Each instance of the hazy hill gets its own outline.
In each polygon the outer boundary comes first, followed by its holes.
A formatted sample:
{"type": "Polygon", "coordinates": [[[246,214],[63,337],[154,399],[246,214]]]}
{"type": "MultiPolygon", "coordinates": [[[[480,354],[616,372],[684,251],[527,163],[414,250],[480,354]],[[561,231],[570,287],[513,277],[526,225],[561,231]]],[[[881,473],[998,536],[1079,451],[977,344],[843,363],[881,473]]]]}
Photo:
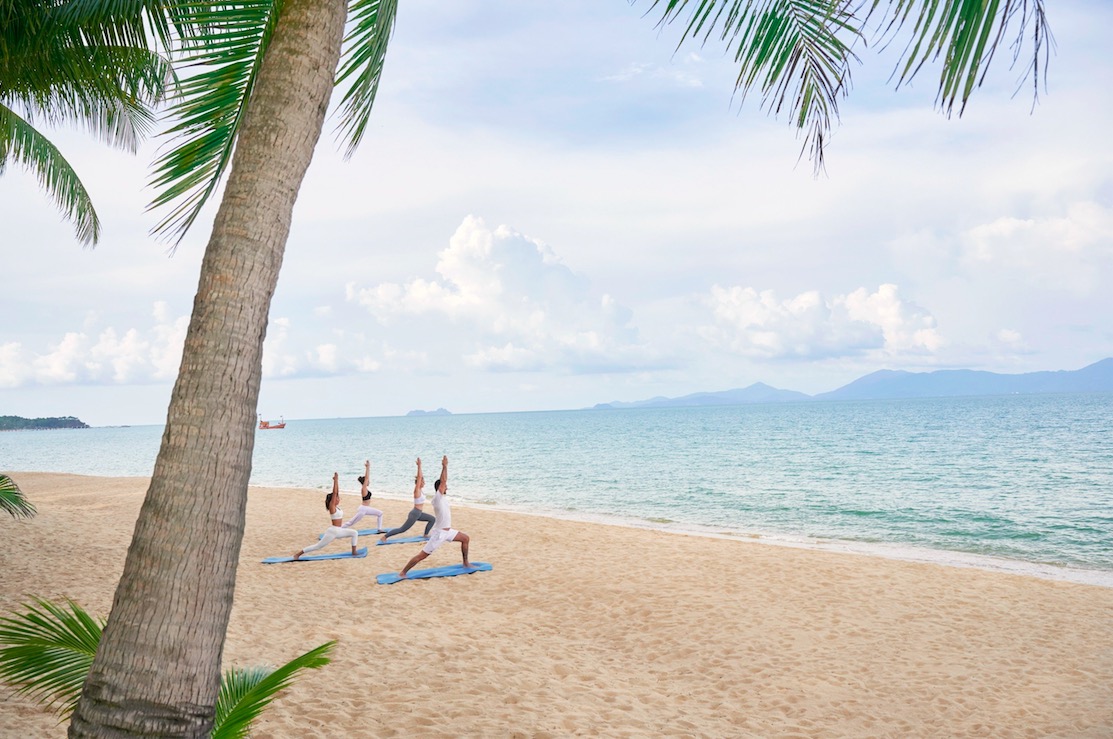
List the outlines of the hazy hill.
{"type": "Polygon", "coordinates": [[[943,370],[919,373],[903,371],[883,370],[869,374],[835,390],[811,396],[795,391],[778,389],[759,382],[745,388],[715,392],[701,392],[675,398],[655,397],[647,400],[628,402],[613,401],[596,405],[594,409],[713,406],[818,400],[844,400],[1051,393],[1113,392],[1113,358],[1106,358],[1081,369],[1009,374],[970,370],[943,370]]]}
{"type": "Polygon", "coordinates": [[[1076,371],[1047,371],[1017,374],[1002,374],[984,371],[964,370],[943,370],[925,373],[883,370],[869,374],[833,391],[816,395],[815,399],[872,399],[1014,394],[1103,392],[1113,392],[1113,358],[1107,358],[1076,371]]]}
{"type": "Polygon", "coordinates": [[[0,416],[0,430],[36,430],[70,428],[89,428],[89,426],[76,417],[54,417],[29,419],[17,416],[0,416]]]}
{"type": "Polygon", "coordinates": [[[660,407],[682,407],[705,406],[736,405],[758,403],[804,401],[809,400],[810,396],[800,392],[778,389],[759,382],[745,388],[714,392],[700,392],[676,398],[657,397],[642,401],[626,402],[614,401],[610,403],[598,404],[593,409],[660,407]]]}

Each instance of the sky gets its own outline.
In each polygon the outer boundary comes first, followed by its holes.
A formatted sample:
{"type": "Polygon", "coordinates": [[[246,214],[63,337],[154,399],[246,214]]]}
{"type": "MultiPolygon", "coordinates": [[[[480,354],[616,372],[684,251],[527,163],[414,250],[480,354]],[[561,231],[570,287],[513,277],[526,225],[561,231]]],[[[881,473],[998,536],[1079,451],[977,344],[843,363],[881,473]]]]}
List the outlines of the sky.
{"type": "MultiPolygon", "coordinates": [[[[1113,354],[1113,151],[1107,125],[1113,118],[1113,56],[1106,51],[1113,8],[1106,0],[1056,0],[1046,3],[1056,46],[1036,105],[1023,60],[1014,67],[1006,47],[961,117],[943,115],[935,104],[937,66],[898,89],[891,78],[897,49],[862,49],[821,174],[816,177],[791,123],[732,93],[737,68],[723,45],[678,45],[681,25],[659,28],[645,1],[567,0],[558,4],[501,0],[403,1],[369,130],[357,154],[345,162],[330,119],[300,194],[267,332],[259,413],[273,419],[391,416],[443,407],[455,413],[549,410],[744,387],[756,382],[812,394],[832,390],[872,371],[968,368],[1008,373],[1080,368],[1113,354]]],[[[6,284],[0,303],[0,415],[76,416],[93,425],[161,424],[166,414],[215,204],[175,249],[150,235],[159,213],[146,211],[151,164],[164,142],[155,139],[133,155],[109,148],[77,130],[50,133],[89,188],[103,225],[101,242],[85,250],[31,176],[13,166],[0,175],[0,252],[6,284]]]]}

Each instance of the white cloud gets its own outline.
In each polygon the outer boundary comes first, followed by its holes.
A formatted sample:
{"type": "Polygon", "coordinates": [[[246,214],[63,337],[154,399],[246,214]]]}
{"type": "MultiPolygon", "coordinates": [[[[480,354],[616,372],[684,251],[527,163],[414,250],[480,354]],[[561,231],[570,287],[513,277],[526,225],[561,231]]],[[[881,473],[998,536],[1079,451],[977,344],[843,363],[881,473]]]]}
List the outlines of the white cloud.
{"type": "Polygon", "coordinates": [[[364,357],[359,357],[354,360],[354,365],[357,371],[361,373],[371,373],[376,372],[382,368],[382,363],[369,356],[362,356],[364,357]]]}
{"type": "Polygon", "coordinates": [[[323,344],[316,347],[312,363],[316,368],[327,373],[335,373],[339,368],[338,347],[334,344],[323,344]]]}
{"type": "Polygon", "coordinates": [[[118,329],[110,326],[98,329],[99,316],[88,313],[83,322],[83,330],[66,332],[57,342],[48,345],[45,351],[36,352],[15,341],[0,346],[0,387],[19,387],[27,385],[92,384],[143,384],[167,380],[177,375],[188,322],[188,316],[170,318],[165,302],[155,302],[152,313],[154,324],[145,329],[137,328],[118,329]]]}
{"type": "Polygon", "coordinates": [[[481,369],[504,369],[510,371],[537,371],[543,369],[545,365],[544,357],[537,351],[517,346],[509,342],[503,346],[484,348],[464,357],[464,361],[469,365],[481,369]]]}
{"type": "Polygon", "coordinates": [[[417,350],[408,350],[398,349],[386,343],[383,347],[383,359],[392,364],[406,369],[425,368],[429,363],[429,357],[426,352],[417,350]]]}
{"type": "Polygon", "coordinates": [[[151,346],[150,357],[154,372],[153,378],[157,380],[171,380],[175,378],[180,368],[182,352],[190,318],[184,315],[173,319],[169,317],[168,305],[162,301],[154,303],[153,312],[155,325],[152,331],[154,338],[151,346]]]}
{"type": "Polygon", "coordinates": [[[1071,204],[1062,215],[1047,215],[1033,218],[1001,217],[966,230],[959,237],[962,263],[970,270],[1003,269],[1023,275],[1028,281],[1048,287],[1086,294],[1102,284],[1097,276],[1113,267],[1113,210],[1100,204],[1088,201],[1071,204]]]}
{"type": "Polygon", "coordinates": [[[403,316],[442,315],[474,332],[474,341],[481,345],[464,355],[467,364],[481,369],[530,371],[555,367],[584,372],[609,371],[644,361],[644,348],[637,344],[637,332],[630,324],[631,312],[608,295],[594,295],[587,280],[566,267],[548,245],[505,226],[489,229],[481,218],[467,216],[450,239],[448,248],[439,253],[436,268],[441,282],[417,278],[405,284],[386,283],[362,289],[351,283],[346,290],[348,299],[365,307],[384,324],[403,316]]]}
{"type": "MultiPolygon", "coordinates": [[[[602,81],[623,83],[640,78],[655,80],[662,80],[682,87],[699,88],[703,86],[702,80],[698,77],[674,66],[664,66],[653,63],[630,63],[617,73],[603,77],[602,81]]],[[[683,58],[686,64],[694,64],[702,62],[701,58],[696,54],[690,54],[683,58]]]]}
{"type": "Polygon", "coordinates": [[[29,374],[28,364],[22,344],[15,342],[8,342],[0,345],[0,388],[12,388],[21,386],[26,380],[29,374]]]}
{"type": "Polygon", "coordinates": [[[888,354],[919,353],[931,353],[937,351],[944,343],[935,325],[936,321],[927,311],[913,304],[902,301],[898,295],[898,286],[891,284],[882,284],[876,292],[871,294],[864,288],[859,288],[843,298],[836,298],[835,304],[844,303],[850,320],[881,327],[884,342],[882,347],[888,354]]]}
{"type": "Polygon", "coordinates": [[[269,320],[263,351],[262,368],[264,377],[290,377],[298,374],[300,362],[297,355],[286,349],[291,327],[290,319],[285,317],[280,317],[269,320]]]}
{"type": "Polygon", "coordinates": [[[989,344],[999,355],[1007,357],[1015,357],[1030,353],[1032,350],[1022,333],[1014,329],[1002,328],[994,333],[989,344]]]}
{"type": "Polygon", "coordinates": [[[712,343],[740,355],[758,358],[824,358],[867,354],[875,357],[932,354],[944,344],[932,317],[926,310],[900,299],[896,285],[883,284],[873,293],[862,287],[848,294],[827,298],[817,291],[805,292],[783,301],[771,290],[759,292],[752,288],[713,286],[704,299],[716,322],[699,330],[700,335],[712,343]]]}
{"type": "Polygon", "coordinates": [[[115,383],[126,383],[150,374],[150,344],[142,340],[135,329],[129,329],[120,337],[114,328],[108,328],[101,333],[96,344],[89,349],[89,358],[85,365],[95,372],[99,372],[102,368],[111,374],[110,380],[115,383]]]}

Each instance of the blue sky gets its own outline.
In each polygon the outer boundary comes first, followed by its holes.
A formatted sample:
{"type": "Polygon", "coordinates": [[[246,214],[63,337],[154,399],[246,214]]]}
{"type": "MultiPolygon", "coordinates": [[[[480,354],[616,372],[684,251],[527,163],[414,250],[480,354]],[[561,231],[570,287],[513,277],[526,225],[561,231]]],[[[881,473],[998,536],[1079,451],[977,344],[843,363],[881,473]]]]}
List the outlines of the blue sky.
{"type": "MultiPolygon", "coordinates": [[[[356,155],[345,163],[332,136],[322,139],[299,200],[268,330],[260,413],[289,418],[394,415],[418,408],[473,412],[556,409],[744,386],[757,381],[810,393],[828,391],[873,370],[966,367],[1004,372],[1078,368],[1113,354],[1113,150],[1108,141],[1113,60],[1105,49],[1113,8],[1096,0],[1047,3],[1057,48],[1038,106],[1003,53],[961,119],[934,110],[934,68],[897,92],[889,79],[896,53],[865,49],[828,152],[826,175],[815,177],[789,124],[732,95],[735,66],[718,45],[676,47],[680,27],[665,28],[622,0],[577,0],[548,4],[487,0],[409,0],[402,7],[371,129],[356,155]]],[[[65,130],[55,139],[87,183],[105,226],[100,246],[84,251],[29,175],[11,167],[0,179],[4,271],[16,288],[0,297],[0,415],[76,415],[94,425],[162,423],[176,369],[212,211],[172,254],[152,237],[146,182],[158,141],[132,157],[65,130]]]]}

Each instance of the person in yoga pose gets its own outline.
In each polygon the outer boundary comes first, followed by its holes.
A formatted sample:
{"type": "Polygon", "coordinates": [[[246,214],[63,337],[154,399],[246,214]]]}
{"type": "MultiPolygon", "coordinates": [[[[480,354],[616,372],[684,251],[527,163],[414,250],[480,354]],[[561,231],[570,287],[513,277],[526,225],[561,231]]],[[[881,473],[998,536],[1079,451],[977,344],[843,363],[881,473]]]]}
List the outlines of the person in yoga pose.
{"type": "Polygon", "coordinates": [[[351,543],[351,552],[354,557],[357,553],[358,531],[353,529],[342,526],[344,513],[339,506],[340,495],[338,473],[334,472],[332,492],[325,497],[325,505],[328,510],[331,524],[319,541],[298,551],[293,557],[296,562],[302,555],[322,548],[337,538],[350,537],[351,543]]]}
{"type": "Polygon", "coordinates": [[[427,539],[434,524],[434,517],[422,510],[427,500],[423,492],[425,482],[422,472],[421,459],[418,458],[413,495],[414,499],[413,507],[409,513],[405,522],[402,526],[389,530],[379,538],[380,543],[384,543],[391,537],[409,530],[418,520],[426,522],[424,535],[427,539]]]}
{"type": "Polygon", "coordinates": [[[447,541],[456,541],[460,543],[464,569],[472,568],[468,557],[470,539],[468,535],[451,527],[451,512],[447,496],[448,459],[446,455],[442,459],[442,469],[440,478],[434,484],[435,490],[433,505],[435,516],[435,528],[429,540],[422,548],[406,565],[398,575],[404,580],[411,568],[426,558],[447,541]]]}
{"type": "Polygon", "coordinates": [[[377,517],[376,531],[382,530],[382,526],[383,512],[368,505],[372,495],[369,491],[370,464],[369,460],[365,460],[365,474],[357,479],[361,484],[361,495],[362,503],[358,508],[355,515],[350,521],[343,523],[343,528],[353,528],[360,519],[366,515],[371,515],[377,517]]]}

